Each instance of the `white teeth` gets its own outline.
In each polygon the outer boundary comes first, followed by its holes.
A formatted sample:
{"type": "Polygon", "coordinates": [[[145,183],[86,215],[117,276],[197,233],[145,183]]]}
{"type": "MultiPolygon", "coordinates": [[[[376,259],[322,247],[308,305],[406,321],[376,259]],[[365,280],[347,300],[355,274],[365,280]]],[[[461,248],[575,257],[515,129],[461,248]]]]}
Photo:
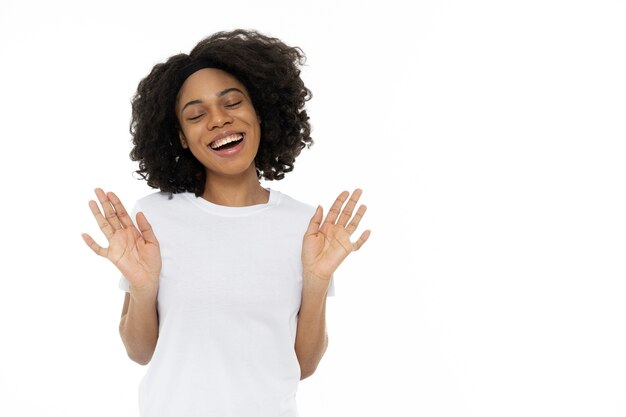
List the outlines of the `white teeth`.
{"type": "Polygon", "coordinates": [[[212,149],[216,149],[226,144],[243,139],[243,135],[241,134],[235,134],[216,140],[209,144],[209,145],[212,149]]]}

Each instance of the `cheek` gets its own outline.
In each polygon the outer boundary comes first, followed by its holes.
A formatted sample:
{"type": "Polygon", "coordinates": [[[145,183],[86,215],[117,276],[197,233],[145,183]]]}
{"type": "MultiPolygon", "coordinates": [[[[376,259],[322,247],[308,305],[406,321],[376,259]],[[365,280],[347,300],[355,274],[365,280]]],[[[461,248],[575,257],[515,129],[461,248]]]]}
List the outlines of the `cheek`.
{"type": "Polygon", "coordinates": [[[192,144],[202,138],[202,126],[199,124],[195,124],[193,125],[187,125],[182,131],[187,141],[188,145],[194,145],[192,144]]]}

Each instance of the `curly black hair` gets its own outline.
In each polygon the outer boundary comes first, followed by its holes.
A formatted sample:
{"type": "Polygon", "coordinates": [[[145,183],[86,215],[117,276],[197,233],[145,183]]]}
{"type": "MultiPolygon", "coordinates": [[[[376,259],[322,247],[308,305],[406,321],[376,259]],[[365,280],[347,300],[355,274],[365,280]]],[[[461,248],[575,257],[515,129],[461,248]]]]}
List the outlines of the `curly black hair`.
{"type": "Polygon", "coordinates": [[[179,91],[181,71],[197,62],[206,61],[236,77],[248,90],[254,107],[261,121],[261,139],[255,162],[258,177],[276,181],[284,178],[284,174],[293,170],[295,159],[304,147],[310,147],[313,143],[309,118],[303,105],[313,96],[301,79],[299,67],[304,64],[306,58],[301,48],[288,46],[280,40],[252,30],[238,30],[218,32],[200,41],[188,54],[178,54],[170,57],[166,62],[155,65],[149,75],[140,81],[136,92],[132,99],[132,117],[130,128],[133,146],[130,156],[133,161],[139,161],[139,169],[135,172],[152,187],[169,193],[192,192],[198,197],[204,192],[207,171],[188,149],[183,148],[179,139],[180,126],[175,111],[176,102],[179,91]]]}

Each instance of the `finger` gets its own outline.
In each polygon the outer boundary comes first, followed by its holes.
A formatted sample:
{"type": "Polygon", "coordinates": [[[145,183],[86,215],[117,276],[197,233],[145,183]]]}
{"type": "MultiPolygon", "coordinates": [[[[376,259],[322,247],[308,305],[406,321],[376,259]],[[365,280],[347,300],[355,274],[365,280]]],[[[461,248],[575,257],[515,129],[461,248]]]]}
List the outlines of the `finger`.
{"type": "Polygon", "coordinates": [[[371,233],[371,230],[367,230],[362,233],[360,237],[357,241],[353,243],[353,250],[355,251],[359,250],[362,246],[368,239],[371,233]]]}
{"type": "Polygon", "coordinates": [[[123,227],[127,228],[130,227],[134,227],[132,220],[119,198],[112,192],[108,192],[107,196],[113,205],[115,212],[123,227]]]}
{"type": "Polygon", "coordinates": [[[357,228],[359,224],[367,209],[367,205],[361,205],[354,216],[354,217],[347,226],[346,229],[350,236],[357,228]]]}
{"type": "Polygon", "coordinates": [[[106,195],[102,189],[98,188],[95,191],[95,192],[101,205],[104,212],[105,217],[112,227],[114,231],[122,228],[120,221],[117,217],[115,210],[111,202],[106,195]]]}
{"type": "Polygon", "coordinates": [[[318,232],[321,224],[321,222],[323,215],[323,208],[320,206],[318,206],[314,214],[311,219],[305,234],[305,236],[312,234],[314,234],[318,232]]]}
{"type": "Polygon", "coordinates": [[[344,191],[337,198],[331,207],[323,223],[330,223],[334,224],[341,210],[341,208],[348,197],[350,192],[344,191]]]}
{"type": "Polygon", "coordinates": [[[106,257],[107,250],[98,245],[91,236],[85,233],[81,235],[84,241],[94,252],[95,253],[100,256],[106,257]]]}
{"type": "Polygon", "coordinates": [[[345,226],[348,222],[352,216],[353,211],[362,193],[362,189],[356,189],[353,193],[348,202],[342,211],[337,222],[338,225],[345,226]]]}
{"type": "Polygon", "coordinates": [[[138,226],[143,238],[147,243],[158,244],[157,239],[150,224],[145,216],[142,212],[138,212],[136,218],[138,226]]]}
{"type": "Polygon", "coordinates": [[[95,201],[91,200],[89,202],[89,206],[100,228],[103,232],[105,236],[108,239],[113,235],[115,230],[113,228],[100,211],[98,205],[95,201]]]}

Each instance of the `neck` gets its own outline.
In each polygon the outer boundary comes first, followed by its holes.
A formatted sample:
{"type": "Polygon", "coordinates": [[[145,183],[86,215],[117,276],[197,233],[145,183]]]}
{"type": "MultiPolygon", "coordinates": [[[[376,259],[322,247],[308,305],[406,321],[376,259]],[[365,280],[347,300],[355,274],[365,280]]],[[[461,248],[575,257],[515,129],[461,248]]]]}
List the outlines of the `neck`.
{"type": "Polygon", "coordinates": [[[212,173],[208,173],[202,198],[215,204],[223,206],[238,207],[248,206],[267,203],[269,199],[269,191],[261,186],[256,175],[256,171],[253,166],[251,172],[250,170],[239,176],[217,176],[212,173]]]}

